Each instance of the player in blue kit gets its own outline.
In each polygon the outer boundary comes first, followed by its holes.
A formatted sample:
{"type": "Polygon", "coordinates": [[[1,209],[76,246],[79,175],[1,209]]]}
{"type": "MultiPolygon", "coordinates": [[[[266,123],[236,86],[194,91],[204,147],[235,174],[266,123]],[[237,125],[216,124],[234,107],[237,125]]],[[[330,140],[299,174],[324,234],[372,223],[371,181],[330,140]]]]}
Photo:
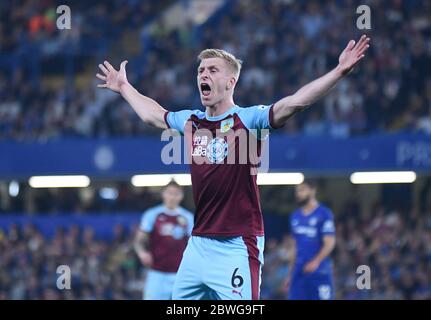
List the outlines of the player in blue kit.
{"type": "Polygon", "coordinates": [[[291,230],[295,244],[294,257],[291,261],[286,285],[290,287],[288,298],[294,300],[326,300],[333,299],[332,262],[329,256],[335,246],[335,231],[333,215],[330,209],[320,204],[316,198],[316,183],[312,180],[304,182],[296,187],[296,200],[300,206],[297,210],[293,212],[290,218],[291,230]]]}

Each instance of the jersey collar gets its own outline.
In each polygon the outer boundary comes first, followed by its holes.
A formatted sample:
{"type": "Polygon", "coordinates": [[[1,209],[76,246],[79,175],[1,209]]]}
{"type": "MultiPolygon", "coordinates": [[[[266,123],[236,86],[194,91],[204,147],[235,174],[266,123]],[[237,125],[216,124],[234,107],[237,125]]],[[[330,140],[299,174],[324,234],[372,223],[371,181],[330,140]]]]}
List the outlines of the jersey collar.
{"type": "Polygon", "coordinates": [[[320,206],[320,203],[318,203],[318,204],[309,214],[305,214],[302,209],[301,207],[300,210],[301,216],[305,217],[309,217],[315,214],[320,206]]]}
{"type": "Polygon", "coordinates": [[[169,209],[165,206],[163,206],[163,210],[165,214],[172,216],[174,216],[178,215],[179,208],[178,206],[175,210],[171,210],[169,209]]]}
{"type": "Polygon", "coordinates": [[[205,113],[205,118],[210,121],[218,121],[223,119],[229,115],[233,114],[239,107],[238,105],[235,105],[232,107],[224,113],[220,115],[211,117],[207,115],[206,110],[205,113]]]}

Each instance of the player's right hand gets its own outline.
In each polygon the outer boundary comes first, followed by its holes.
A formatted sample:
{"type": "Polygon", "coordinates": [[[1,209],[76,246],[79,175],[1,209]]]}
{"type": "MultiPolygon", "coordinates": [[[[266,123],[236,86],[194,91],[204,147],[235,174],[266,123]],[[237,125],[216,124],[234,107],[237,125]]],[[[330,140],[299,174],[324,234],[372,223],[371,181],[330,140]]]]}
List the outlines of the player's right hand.
{"type": "Polygon", "coordinates": [[[100,88],[108,88],[116,92],[120,92],[121,86],[128,83],[126,72],[125,68],[128,61],[124,60],[120,65],[119,71],[115,70],[111,64],[105,60],[103,64],[99,64],[99,67],[103,74],[96,73],[96,77],[106,82],[103,84],[96,85],[100,88]]]}
{"type": "Polygon", "coordinates": [[[142,252],[139,254],[139,258],[142,264],[147,267],[151,267],[153,264],[153,260],[152,255],[148,252],[142,252]]]}

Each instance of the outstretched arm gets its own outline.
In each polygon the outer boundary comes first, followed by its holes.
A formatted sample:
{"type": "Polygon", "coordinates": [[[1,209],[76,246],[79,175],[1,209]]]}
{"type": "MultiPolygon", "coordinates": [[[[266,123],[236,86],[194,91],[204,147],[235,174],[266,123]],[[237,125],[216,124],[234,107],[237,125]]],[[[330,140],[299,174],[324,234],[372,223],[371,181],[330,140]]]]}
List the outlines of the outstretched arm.
{"type": "Polygon", "coordinates": [[[300,89],[294,94],[284,98],[275,103],[274,108],[274,115],[273,122],[276,127],[280,127],[284,125],[287,120],[298,112],[302,111],[315,102],[327,94],[337,83],[340,80],[345,76],[364,58],[366,50],[369,48],[370,37],[363,35],[355,46],[355,40],[350,40],[347,46],[340,55],[338,66],[323,76],[309,83],[300,89]]]}
{"type": "Polygon", "coordinates": [[[112,65],[108,61],[104,61],[104,64],[99,64],[99,67],[103,74],[96,74],[96,77],[106,82],[97,86],[100,88],[107,88],[119,93],[128,102],[143,121],[148,124],[165,130],[167,127],[164,120],[165,109],[152,99],[141,94],[128,82],[125,68],[127,63],[127,60],[122,62],[118,71],[114,69],[112,65]]]}

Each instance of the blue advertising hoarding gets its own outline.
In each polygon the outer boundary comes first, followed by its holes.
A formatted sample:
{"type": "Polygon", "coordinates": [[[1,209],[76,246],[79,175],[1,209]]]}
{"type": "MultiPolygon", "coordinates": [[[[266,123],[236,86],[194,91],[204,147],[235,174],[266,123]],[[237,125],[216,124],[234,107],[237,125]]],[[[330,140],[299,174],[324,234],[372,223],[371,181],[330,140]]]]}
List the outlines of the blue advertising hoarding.
{"type": "MultiPolygon", "coordinates": [[[[169,141],[161,141],[160,137],[147,137],[147,138],[75,140],[60,140],[43,143],[17,142],[0,142],[0,178],[7,179],[13,178],[18,179],[34,175],[84,174],[92,177],[107,178],[122,178],[141,173],[173,173],[188,172],[188,165],[184,163],[184,154],[181,154],[182,164],[165,164],[161,158],[162,152],[166,152],[169,141]]],[[[348,174],[354,171],[379,170],[411,170],[425,174],[431,172],[431,136],[423,135],[393,134],[377,135],[339,139],[327,137],[295,137],[280,134],[269,137],[269,172],[291,171],[310,172],[323,175],[348,174]]]]}

